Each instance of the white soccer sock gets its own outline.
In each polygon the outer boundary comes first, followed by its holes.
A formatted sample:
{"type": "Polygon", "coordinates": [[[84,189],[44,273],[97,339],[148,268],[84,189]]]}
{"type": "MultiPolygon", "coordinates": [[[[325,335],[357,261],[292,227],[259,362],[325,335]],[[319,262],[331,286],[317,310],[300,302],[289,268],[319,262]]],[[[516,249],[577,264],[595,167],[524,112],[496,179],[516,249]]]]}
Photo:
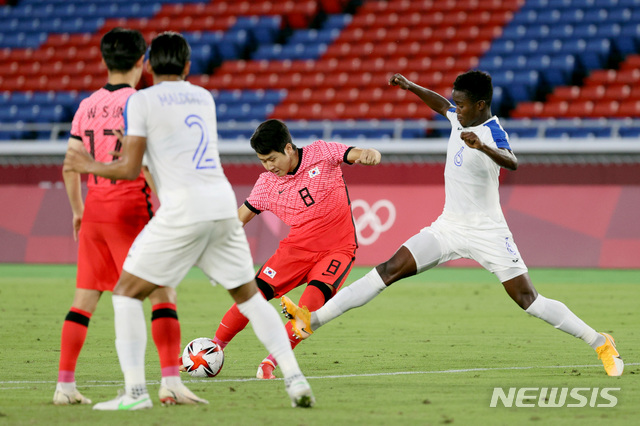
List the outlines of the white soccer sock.
{"type": "Polygon", "coordinates": [[[563,303],[556,300],[546,298],[539,294],[532,304],[526,310],[527,313],[543,320],[554,326],[556,328],[583,340],[593,348],[595,349],[605,343],[605,338],[588,325],[578,317],[563,303]]]}
{"type": "Polygon", "coordinates": [[[112,299],[114,308],[115,320],[116,349],[125,381],[125,390],[128,395],[136,397],[147,392],[146,386],[144,361],[147,341],[147,333],[142,301],[125,296],[113,295],[112,299]]]}
{"type": "Polygon", "coordinates": [[[276,360],[285,378],[298,374],[302,374],[292,349],[283,323],[274,307],[265,300],[261,293],[257,293],[245,302],[237,304],[238,309],[248,319],[256,335],[269,352],[276,360]]]}
{"type": "Polygon", "coordinates": [[[313,331],[319,327],[336,318],[349,310],[366,304],[374,298],[387,287],[380,276],[376,269],[374,268],[362,278],[341,290],[323,306],[319,309],[311,313],[311,327],[313,331]]]}

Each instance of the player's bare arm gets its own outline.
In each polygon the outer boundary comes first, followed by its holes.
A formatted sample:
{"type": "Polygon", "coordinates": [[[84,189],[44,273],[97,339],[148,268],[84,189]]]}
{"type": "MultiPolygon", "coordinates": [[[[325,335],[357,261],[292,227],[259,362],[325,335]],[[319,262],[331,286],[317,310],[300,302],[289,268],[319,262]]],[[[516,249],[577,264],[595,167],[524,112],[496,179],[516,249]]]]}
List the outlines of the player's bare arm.
{"type": "Polygon", "coordinates": [[[239,207],[238,212],[238,216],[244,227],[251,219],[253,219],[256,215],[256,213],[255,213],[248,208],[243,204],[239,207]]]}
{"type": "Polygon", "coordinates": [[[120,158],[108,163],[104,163],[95,161],[85,148],[81,146],[81,149],[71,148],[67,151],[63,166],[63,171],[74,171],[78,173],[88,173],[104,177],[104,178],[118,180],[132,180],[137,178],[140,174],[143,156],[146,149],[146,138],[137,136],[125,136],[120,158]]]}
{"type": "Polygon", "coordinates": [[[379,164],[381,160],[381,156],[380,152],[374,149],[369,148],[367,149],[363,149],[355,147],[349,151],[347,157],[347,161],[352,164],[356,163],[364,165],[375,165],[379,164]]]}
{"type": "MultiPolygon", "coordinates": [[[[63,178],[67,195],[69,200],[72,211],[72,221],[74,241],[78,241],[78,235],[81,225],[82,218],[84,211],[84,202],[82,196],[80,175],[73,171],[63,171],[63,178]]],[[[78,149],[83,147],[82,142],[75,138],[69,138],[68,143],[68,149],[78,149]]]]}
{"type": "Polygon", "coordinates": [[[408,90],[415,94],[427,105],[433,110],[441,115],[446,116],[446,112],[453,107],[449,100],[437,93],[413,83],[401,74],[398,73],[393,75],[389,81],[390,85],[399,87],[404,90],[408,90]]]}
{"type": "Polygon", "coordinates": [[[471,148],[476,149],[484,153],[491,158],[494,162],[500,166],[510,170],[516,170],[518,166],[518,161],[515,155],[511,150],[504,148],[497,148],[483,143],[474,132],[462,132],[461,137],[465,144],[471,148]]]}
{"type": "MultiPolygon", "coordinates": [[[[153,193],[157,194],[157,191],[154,179],[153,178],[148,167],[143,165],[142,168],[142,172],[147,183],[153,193]]],[[[124,128],[120,127],[119,129],[114,129],[114,132],[120,142],[121,147],[124,142],[125,135],[124,134],[124,128]]],[[[121,158],[121,151],[110,151],[109,154],[115,158],[121,158]]]]}

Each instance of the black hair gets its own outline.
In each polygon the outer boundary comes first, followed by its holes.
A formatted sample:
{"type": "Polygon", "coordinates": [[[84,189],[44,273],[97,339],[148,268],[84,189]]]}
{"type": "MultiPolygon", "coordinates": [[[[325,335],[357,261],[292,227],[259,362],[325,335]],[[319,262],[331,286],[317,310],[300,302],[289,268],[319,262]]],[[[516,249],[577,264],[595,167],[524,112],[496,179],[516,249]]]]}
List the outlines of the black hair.
{"type": "Polygon", "coordinates": [[[146,43],[141,33],[136,30],[127,29],[116,27],[108,32],[102,37],[100,47],[102,56],[107,66],[108,70],[126,72],[131,70],[139,59],[144,55],[146,48],[146,43]]]}
{"type": "Polygon", "coordinates": [[[151,67],[156,75],[182,75],[185,67],[190,58],[191,49],[185,38],[179,33],[168,31],[160,34],[152,40],[149,51],[149,60],[151,67]]]}
{"type": "Polygon", "coordinates": [[[266,155],[273,151],[284,153],[286,145],[290,143],[294,150],[297,149],[293,142],[289,131],[284,122],[276,119],[271,119],[266,121],[265,121],[258,126],[250,139],[251,147],[259,154],[266,155]]]}
{"type": "Polygon", "coordinates": [[[485,101],[486,105],[491,105],[493,92],[492,79],[488,73],[482,71],[474,70],[459,75],[456,79],[453,85],[453,89],[457,91],[465,92],[468,98],[474,103],[481,100],[485,101]]]}

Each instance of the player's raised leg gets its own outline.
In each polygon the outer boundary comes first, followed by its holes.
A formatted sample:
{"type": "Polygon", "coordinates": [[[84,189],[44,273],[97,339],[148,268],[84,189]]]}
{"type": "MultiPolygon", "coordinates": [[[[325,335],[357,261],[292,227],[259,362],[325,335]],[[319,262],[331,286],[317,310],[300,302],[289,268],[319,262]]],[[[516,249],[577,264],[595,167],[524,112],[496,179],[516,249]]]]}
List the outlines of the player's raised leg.
{"type": "Polygon", "coordinates": [[[556,300],[549,299],[537,293],[527,272],[516,277],[503,282],[504,287],[513,300],[529,314],[541,319],[557,328],[582,340],[593,348],[598,353],[598,358],[602,360],[605,370],[609,376],[620,376],[624,368],[624,364],[615,346],[613,339],[608,335],[599,333],[574,314],[565,304],[556,300]]]}
{"type": "Polygon", "coordinates": [[[316,403],[311,388],[299,367],[288,339],[283,325],[275,309],[268,303],[257,289],[255,281],[251,282],[229,291],[236,302],[241,313],[248,318],[256,335],[270,353],[277,361],[283,373],[285,381],[285,386],[293,407],[311,407],[316,403]]]}

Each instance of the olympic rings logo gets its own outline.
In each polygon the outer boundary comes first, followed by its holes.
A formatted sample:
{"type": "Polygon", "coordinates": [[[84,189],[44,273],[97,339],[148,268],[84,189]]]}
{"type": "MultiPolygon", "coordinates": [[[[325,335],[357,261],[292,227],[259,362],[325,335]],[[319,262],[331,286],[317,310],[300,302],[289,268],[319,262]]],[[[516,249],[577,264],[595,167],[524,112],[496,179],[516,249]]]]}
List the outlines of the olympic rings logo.
{"type": "Polygon", "coordinates": [[[396,210],[394,205],[391,201],[384,199],[377,201],[371,206],[364,200],[359,199],[352,201],[352,211],[354,215],[356,230],[358,241],[361,245],[371,245],[379,238],[380,234],[390,229],[394,223],[396,218],[396,210]],[[387,209],[387,217],[383,224],[378,212],[382,209],[387,209]],[[367,236],[363,236],[363,231],[370,228],[371,234],[367,236]],[[358,214],[361,209],[362,214],[358,214]]]}

